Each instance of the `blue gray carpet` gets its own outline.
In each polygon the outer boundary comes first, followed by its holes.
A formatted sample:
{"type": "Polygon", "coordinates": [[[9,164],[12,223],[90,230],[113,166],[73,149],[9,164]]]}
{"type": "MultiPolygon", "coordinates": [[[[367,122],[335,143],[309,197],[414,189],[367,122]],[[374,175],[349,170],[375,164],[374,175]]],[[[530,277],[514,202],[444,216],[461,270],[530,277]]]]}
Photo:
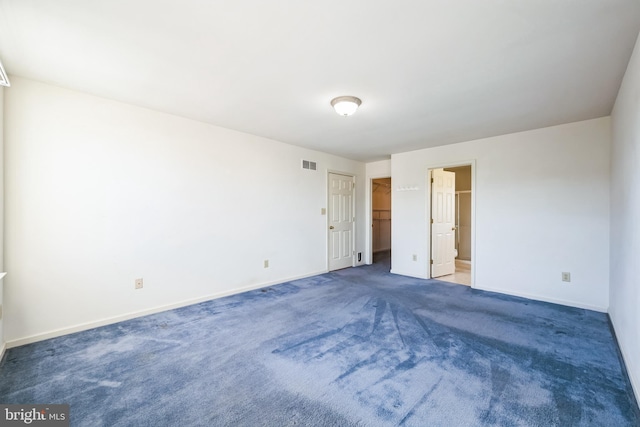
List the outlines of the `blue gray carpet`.
{"type": "Polygon", "coordinates": [[[9,349],[0,365],[0,403],[70,403],[72,426],[563,426],[639,426],[640,416],[605,314],[469,289],[463,286],[391,275],[376,266],[348,269],[262,289],[16,348],[9,349]]]}

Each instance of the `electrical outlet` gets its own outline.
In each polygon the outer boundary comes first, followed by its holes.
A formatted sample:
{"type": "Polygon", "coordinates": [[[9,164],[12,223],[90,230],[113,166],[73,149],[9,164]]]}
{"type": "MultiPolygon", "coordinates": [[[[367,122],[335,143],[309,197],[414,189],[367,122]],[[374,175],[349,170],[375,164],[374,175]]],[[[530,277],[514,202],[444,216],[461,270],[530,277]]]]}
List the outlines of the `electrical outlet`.
{"type": "Polygon", "coordinates": [[[413,261],[417,261],[417,254],[413,254],[412,259],[413,261]]]}
{"type": "Polygon", "coordinates": [[[267,259],[268,260],[264,260],[264,268],[269,268],[269,260],[267,259]]]}
{"type": "Polygon", "coordinates": [[[135,289],[142,289],[143,287],[143,279],[141,278],[139,278],[135,280],[135,289]]]}
{"type": "Polygon", "coordinates": [[[571,282],[571,276],[569,272],[562,272],[562,281],[565,282],[571,282]]]}

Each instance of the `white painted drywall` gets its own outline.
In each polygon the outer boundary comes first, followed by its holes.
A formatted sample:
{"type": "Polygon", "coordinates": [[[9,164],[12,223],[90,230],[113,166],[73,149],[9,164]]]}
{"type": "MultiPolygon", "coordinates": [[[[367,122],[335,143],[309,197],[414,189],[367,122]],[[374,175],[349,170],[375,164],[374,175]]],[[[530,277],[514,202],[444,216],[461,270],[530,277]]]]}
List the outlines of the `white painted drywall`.
{"type": "Polygon", "coordinates": [[[391,159],[367,163],[366,166],[366,174],[367,178],[382,178],[391,176],[391,159]]]}
{"type": "Polygon", "coordinates": [[[640,90],[640,35],[631,58],[612,113],[611,194],[611,232],[610,315],[637,398],[640,399],[640,272],[640,90]]]}
{"type": "Polygon", "coordinates": [[[429,209],[427,174],[430,168],[466,164],[475,159],[473,194],[475,198],[475,247],[472,252],[476,287],[516,295],[604,311],[608,308],[609,232],[609,169],[610,121],[607,117],[592,120],[400,154],[392,155],[393,205],[392,239],[392,269],[394,273],[418,277],[429,277],[429,209]],[[560,281],[562,271],[571,272],[571,284],[560,281]],[[417,254],[417,261],[412,261],[412,254],[417,254]]]}
{"type": "MultiPolygon", "coordinates": [[[[3,173],[4,165],[4,130],[4,87],[0,87],[0,272],[4,272],[4,171],[3,173]]],[[[4,323],[4,303],[3,305],[4,284],[3,279],[0,279],[0,307],[2,307],[2,317],[0,317],[0,360],[2,358],[5,346],[4,323]]]]}
{"type": "Polygon", "coordinates": [[[373,236],[371,230],[373,224],[372,211],[373,201],[371,180],[377,178],[386,178],[391,176],[391,159],[373,162],[371,162],[366,164],[366,183],[365,181],[366,205],[365,220],[368,229],[366,235],[365,245],[367,249],[364,258],[367,264],[373,264],[373,236]]]}
{"type": "Polygon", "coordinates": [[[320,212],[327,206],[327,170],[356,174],[357,219],[356,250],[364,250],[364,199],[365,164],[206,124],[12,76],[12,90],[6,92],[5,122],[6,188],[6,266],[11,272],[5,280],[5,333],[9,346],[164,307],[327,271],[327,217],[320,212]],[[317,161],[318,171],[302,170],[301,159],[317,161]],[[144,290],[134,290],[135,278],[144,278],[144,290]],[[268,259],[270,268],[263,268],[263,260],[268,259]]]}

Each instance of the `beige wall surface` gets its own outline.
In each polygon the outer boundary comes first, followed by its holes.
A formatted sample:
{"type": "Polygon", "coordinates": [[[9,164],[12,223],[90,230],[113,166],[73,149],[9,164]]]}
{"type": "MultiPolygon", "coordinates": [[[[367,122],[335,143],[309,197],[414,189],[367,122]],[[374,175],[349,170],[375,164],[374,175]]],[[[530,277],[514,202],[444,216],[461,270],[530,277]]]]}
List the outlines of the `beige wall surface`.
{"type": "MultiPolygon", "coordinates": [[[[470,193],[458,193],[456,199],[457,204],[456,206],[457,216],[456,247],[458,250],[458,259],[465,260],[471,260],[471,239],[472,198],[470,193]]],[[[449,168],[444,168],[444,170],[455,173],[455,182],[456,192],[467,192],[472,191],[472,187],[471,166],[465,166],[449,168]]]]}
{"type": "Polygon", "coordinates": [[[459,166],[461,167],[443,168],[447,171],[454,172],[456,173],[456,191],[472,191],[471,166],[459,166]]]}

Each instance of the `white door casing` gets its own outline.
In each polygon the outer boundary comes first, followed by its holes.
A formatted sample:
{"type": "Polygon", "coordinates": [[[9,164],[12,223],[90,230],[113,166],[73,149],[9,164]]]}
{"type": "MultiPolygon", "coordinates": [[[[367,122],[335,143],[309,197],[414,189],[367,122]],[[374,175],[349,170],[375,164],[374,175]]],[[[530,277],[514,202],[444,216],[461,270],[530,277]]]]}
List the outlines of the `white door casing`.
{"type": "Polygon", "coordinates": [[[354,177],[335,173],[329,173],[328,230],[329,255],[328,264],[329,271],[340,269],[353,266],[354,236],[354,223],[355,219],[354,208],[354,177]]]}
{"type": "Polygon", "coordinates": [[[431,174],[432,179],[431,190],[431,256],[432,260],[431,271],[431,277],[438,277],[455,273],[455,173],[446,171],[442,169],[432,169],[431,174]]]}

